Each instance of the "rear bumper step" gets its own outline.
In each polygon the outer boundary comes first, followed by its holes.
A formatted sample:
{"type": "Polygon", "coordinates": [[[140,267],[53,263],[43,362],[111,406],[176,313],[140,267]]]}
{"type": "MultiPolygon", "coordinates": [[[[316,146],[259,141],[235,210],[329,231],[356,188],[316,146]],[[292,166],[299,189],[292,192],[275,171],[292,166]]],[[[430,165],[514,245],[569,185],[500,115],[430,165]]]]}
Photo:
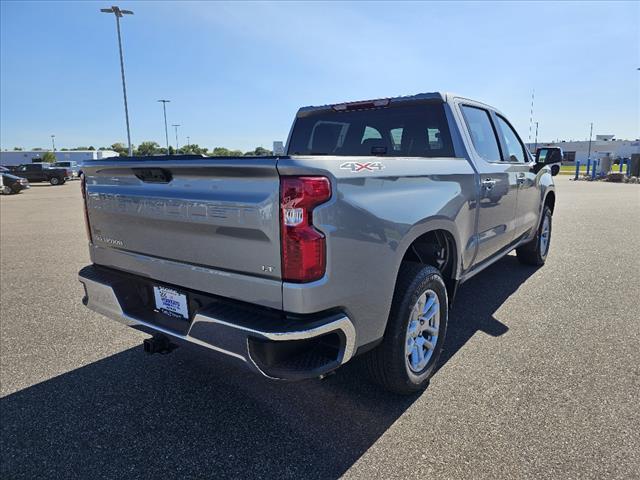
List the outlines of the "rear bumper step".
{"type": "Polygon", "coordinates": [[[288,317],[283,313],[255,307],[238,305],[206,294],[194,294],[196,304],[201,305],[182,329],[174,329],[156,320],[157,315],[144,303],[149,301],[142,292],[150,280],[114,270],[91,265],[79,271],[79,280],[85,287],[84,304],[91,309],[121,323],[153,335],[162,334],[177,344],[192,344],[220,353],[242,362],[252,370],[272,379],[294,380],[317,377],[334,370],[349,360],[355,352],[355,329],[347,316],[341,313],[320,316],[288,317]]]}

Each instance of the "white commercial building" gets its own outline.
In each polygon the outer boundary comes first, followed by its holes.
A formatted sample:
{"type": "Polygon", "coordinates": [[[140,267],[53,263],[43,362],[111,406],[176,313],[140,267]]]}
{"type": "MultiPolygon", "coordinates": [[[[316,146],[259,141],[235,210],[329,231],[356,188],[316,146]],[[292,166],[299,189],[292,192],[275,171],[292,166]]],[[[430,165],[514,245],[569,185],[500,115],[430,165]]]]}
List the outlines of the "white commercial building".
{"type": "MultiPolygon", "coordinates": [[[[55,151],[56,161],[74,161],[80,163],[84,161],[95,160],[117,156],[117,152],[110,150],[76,150],[72,151],[55,151]]],[[[30,163],[39,161],[46,151],[42,150],[34,151],[0,151],[0,165],[6,166],[30,163]]]]}
{"type": "MultiPolygon", "coordinates": [[[[640,139],[632,140],[615,140],[613,135],[597,135],[595,140],[591,141],[590,154],[591,160],[600,159],[608,156],[613,160],[625,158],[631,158],[631,154],[640,154],[640,139]]],[[[574,164],[577,160],[582,164],[586,163],[589,156],[589,140],[583,141],[574,141],[542,142],[538,143],[536,147],[558,147],[562,149],[564,154],[563,163],[568,164],[574,164]]],[[[531,143],[528,146],[531,152],[535,154],[535,145],[531,143]]]]}

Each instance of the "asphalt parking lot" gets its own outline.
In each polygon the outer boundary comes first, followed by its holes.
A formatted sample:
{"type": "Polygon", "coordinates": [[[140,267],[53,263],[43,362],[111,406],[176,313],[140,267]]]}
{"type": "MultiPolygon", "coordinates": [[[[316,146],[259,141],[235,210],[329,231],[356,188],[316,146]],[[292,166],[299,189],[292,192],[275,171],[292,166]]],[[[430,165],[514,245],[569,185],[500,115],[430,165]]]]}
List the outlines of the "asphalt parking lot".
{"type": "Polygon", "coordinates": [[[327,379],[293,383],[273,383],[229,365],[179,349],[169,355],[145,356],[141,346],[144,335],[98,316],[81,305],[82,290],[75,274],[88,260],[78,181],[58,187],[39,185],[20,195],[0,197],[1,317],[1,478],[335,478],[343,475],[348,478],[638,478],[640,470],[640,219],[640,188],[636,185],[576,182],[557,176],[558,194],[548,265],[538,270],[520,265],[512,254],[464,285],[454,307],[442,366],[425,392],[413,397],[396,397],[369,383],[357,360],[327,379]]]}

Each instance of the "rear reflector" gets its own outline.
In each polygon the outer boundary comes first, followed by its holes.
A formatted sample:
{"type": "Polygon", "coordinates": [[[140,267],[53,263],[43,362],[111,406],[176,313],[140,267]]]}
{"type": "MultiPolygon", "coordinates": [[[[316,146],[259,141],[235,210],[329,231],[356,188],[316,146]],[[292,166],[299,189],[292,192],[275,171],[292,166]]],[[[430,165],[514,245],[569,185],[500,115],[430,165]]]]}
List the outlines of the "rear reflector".
{"type": "Polygon", "coordinates": [[[331,196],[331,188],[329,180],[325,177],[285,177],[280,180],[281,226],[282,274],[284,281],[302,283],[318,280],[324,276],[326,265],[326,255],[325,236],[313,226],[313,219],[312,214],[313,208],[329,200],[331,196]]]}

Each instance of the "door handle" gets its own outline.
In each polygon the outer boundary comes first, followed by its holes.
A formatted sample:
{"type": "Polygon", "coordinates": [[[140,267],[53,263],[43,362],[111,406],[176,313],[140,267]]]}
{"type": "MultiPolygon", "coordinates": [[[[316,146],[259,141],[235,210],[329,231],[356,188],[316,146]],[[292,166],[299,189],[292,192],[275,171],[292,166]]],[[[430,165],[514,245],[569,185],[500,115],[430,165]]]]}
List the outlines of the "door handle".
{"type": "Polygon", "coordinates": [[[526,175],[523,173],[518,173],[516,179],[517,179],[517,183],[520,184],[524,183],[524,182],[526,179],[526,175]]]}
{"type": "Polygon", "coordinates": [[[497,180],[489,178],[484,178],[481,183],[483,188],[490,190],[495,186],[497,180]]]}

